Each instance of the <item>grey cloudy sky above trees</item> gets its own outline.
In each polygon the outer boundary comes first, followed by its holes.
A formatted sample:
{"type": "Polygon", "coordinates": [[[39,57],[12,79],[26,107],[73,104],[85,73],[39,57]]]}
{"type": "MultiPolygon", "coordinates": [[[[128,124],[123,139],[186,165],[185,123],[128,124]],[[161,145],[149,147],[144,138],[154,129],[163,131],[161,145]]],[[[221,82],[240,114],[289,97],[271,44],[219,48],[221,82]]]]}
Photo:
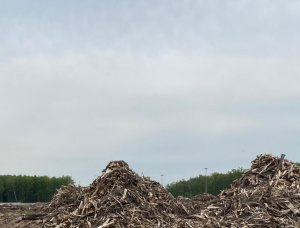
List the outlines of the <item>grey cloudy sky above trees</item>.
{"type": "Polygon", "coordinates": [[[97,1],[58,1],[0,0],[0,149],[1,153],[0,174],[48,175],[52,176],[71,175],[79,184],[88,185],[102,170],[110,160],[125,160],[136,171],[159,181],[160,175],[164,174],[164,184],[203,173],[206,166],[209,172],[225,172],[237,167],[250,168],[250,162],[260,153],[286,154],[287,158],[296,162],[300,160],[298,149],[300,145],[300,88],[299,42],[300,1],[223,0],[199,1],[186,0],[154,1],[111,0],[97,1]]]}

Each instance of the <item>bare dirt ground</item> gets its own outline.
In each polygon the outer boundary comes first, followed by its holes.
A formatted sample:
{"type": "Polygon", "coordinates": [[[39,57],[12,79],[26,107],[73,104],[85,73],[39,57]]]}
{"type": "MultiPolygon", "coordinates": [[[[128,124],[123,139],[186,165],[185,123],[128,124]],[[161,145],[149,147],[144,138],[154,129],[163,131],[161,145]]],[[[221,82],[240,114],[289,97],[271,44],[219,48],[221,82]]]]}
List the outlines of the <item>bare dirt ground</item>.
{"type": "Polygon", "coordinates": [[[32,205],[31,204],[23,205],[6,204],[2,204],[1,206],[0,204],[0,228],[36,228],[41,226],[42,220],[38,219],[34,220],[28,220],[24,219],[26,215],[30,215],[32,213],[36,213],[31,209],[32,205]]]}

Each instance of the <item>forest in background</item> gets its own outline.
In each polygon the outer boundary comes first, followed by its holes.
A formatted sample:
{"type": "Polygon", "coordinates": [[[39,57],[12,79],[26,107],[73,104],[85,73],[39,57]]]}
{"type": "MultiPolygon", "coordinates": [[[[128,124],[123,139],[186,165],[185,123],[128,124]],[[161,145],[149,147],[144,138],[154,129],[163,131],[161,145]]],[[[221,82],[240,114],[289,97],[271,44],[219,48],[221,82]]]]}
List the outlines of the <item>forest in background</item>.
{"type": "MultiPolygon", "coordinates": [[[[70,176],[54,177],[43,176],[9,175],[0,175],[0,202],[4,203],[7,202],[21,202],[25,203],[38,202],[48,202],[62,185],[74,184],[74,180],[70,176]]],[[[241,168],[234,169],[226,173],[218,173],[216,172],[206,176],[205,175],[201,175],[191,178],[188,180],[182,180],[168,184],[165,188],[175,197],[181,196],[190,198],[196,195],[201,194],[206,192],[206,180],[207,182],[207,193],[218,195],[223,190],[231,187],[233,181],[241,177],[245,170],[241,168]]],[[[299,166],[300,166],[300,163],[295,163],[299,166]]]]}
{"type": "Polygon", "coordinates": [[[171,183],[166,186],[166,189],[175,197],[181,196],[185,197],[190,198],[196,195],[201,194],[206,192],[206,180],[207,182],[207,192],[214,195],[218,195],[223,189],[229,188],[233,181],[241,177],[244,172],[243,168],[237,168],[239,169],[234,169],[226,173],[219,173],[215,172],[211,174],[206,176],[204,175],[200,175],[196,177],[192,178],[188,180],[179,180],[181,181],[171,183]]]}
{"type": "Polygon", "coordinates": [[[53,196],[62,185],[66,185],[74,183],[73,179],[69,176],[57,177],[39,176],[11,175],[0,175],[0,202],[20,202],[24,203],[39,202],[46,202],[50,201],[53,196]]]}

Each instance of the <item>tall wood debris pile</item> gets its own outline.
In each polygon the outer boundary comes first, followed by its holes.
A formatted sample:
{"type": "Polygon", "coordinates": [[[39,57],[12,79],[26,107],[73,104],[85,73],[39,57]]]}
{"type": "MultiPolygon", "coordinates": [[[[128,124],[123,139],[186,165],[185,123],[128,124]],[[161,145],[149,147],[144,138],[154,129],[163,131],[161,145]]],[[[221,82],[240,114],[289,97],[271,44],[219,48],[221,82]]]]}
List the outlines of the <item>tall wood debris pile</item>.
{"type": "Polygon", "coordinates": [[[293,163],[285,159],[283,154],[280,158],[268,154],[258,156],[252,163],[252,167],[239,179],[234,182],[231,188],[223,191],[218,195],[217,199],[211,201],[209,205],[197,213],[190,216],[189,223],[191,225],[181,226],[184,227],[199,227],[273,227],[300,227],[300,173],[299,168],[293,163]]]}
{"type": "Polygon", "coordinates": [[[177,223],[178,218],[188,215],[188,212],[183,205],[179,202],[157,182],[153,181],[146,177],[141,177],[130,169],[127,163],[123,161],[113,161],[108,164],[102,175],[95,180],[89,187],[85,188],[78,187],[71,185],[61,188],[49,204],[47,208],[48,214],[44,219],[43,223],[43,227],[76,227],[80,228],[93,227],[101,228],[108,227],[169,227],[173,224],[177,223]]]}

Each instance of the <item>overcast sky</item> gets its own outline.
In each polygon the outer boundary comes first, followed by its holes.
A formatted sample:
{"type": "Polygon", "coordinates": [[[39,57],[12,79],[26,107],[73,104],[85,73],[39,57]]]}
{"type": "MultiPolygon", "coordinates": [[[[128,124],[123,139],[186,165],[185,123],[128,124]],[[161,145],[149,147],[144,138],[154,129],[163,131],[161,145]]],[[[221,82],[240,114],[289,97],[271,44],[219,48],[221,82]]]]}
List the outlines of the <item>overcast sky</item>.
{"type": "Polygon", "coordinates": [[[300,63],[300,1],[292,0],[198,0],[117,0],[50,0],[0,0],[0,174],[61,176],[70,174],[78,184],[88,185],[96,178],[111,160],[126,160],[133,170],[160,182],[164,174],[164,184],[204,174],[204,168],[208,167],[208,172],[226,172],[238,167],[249,168],[253,159],[259,154],[270,153],[278,156],[283,152],[289,160],[300,162],[300,63]]]}

